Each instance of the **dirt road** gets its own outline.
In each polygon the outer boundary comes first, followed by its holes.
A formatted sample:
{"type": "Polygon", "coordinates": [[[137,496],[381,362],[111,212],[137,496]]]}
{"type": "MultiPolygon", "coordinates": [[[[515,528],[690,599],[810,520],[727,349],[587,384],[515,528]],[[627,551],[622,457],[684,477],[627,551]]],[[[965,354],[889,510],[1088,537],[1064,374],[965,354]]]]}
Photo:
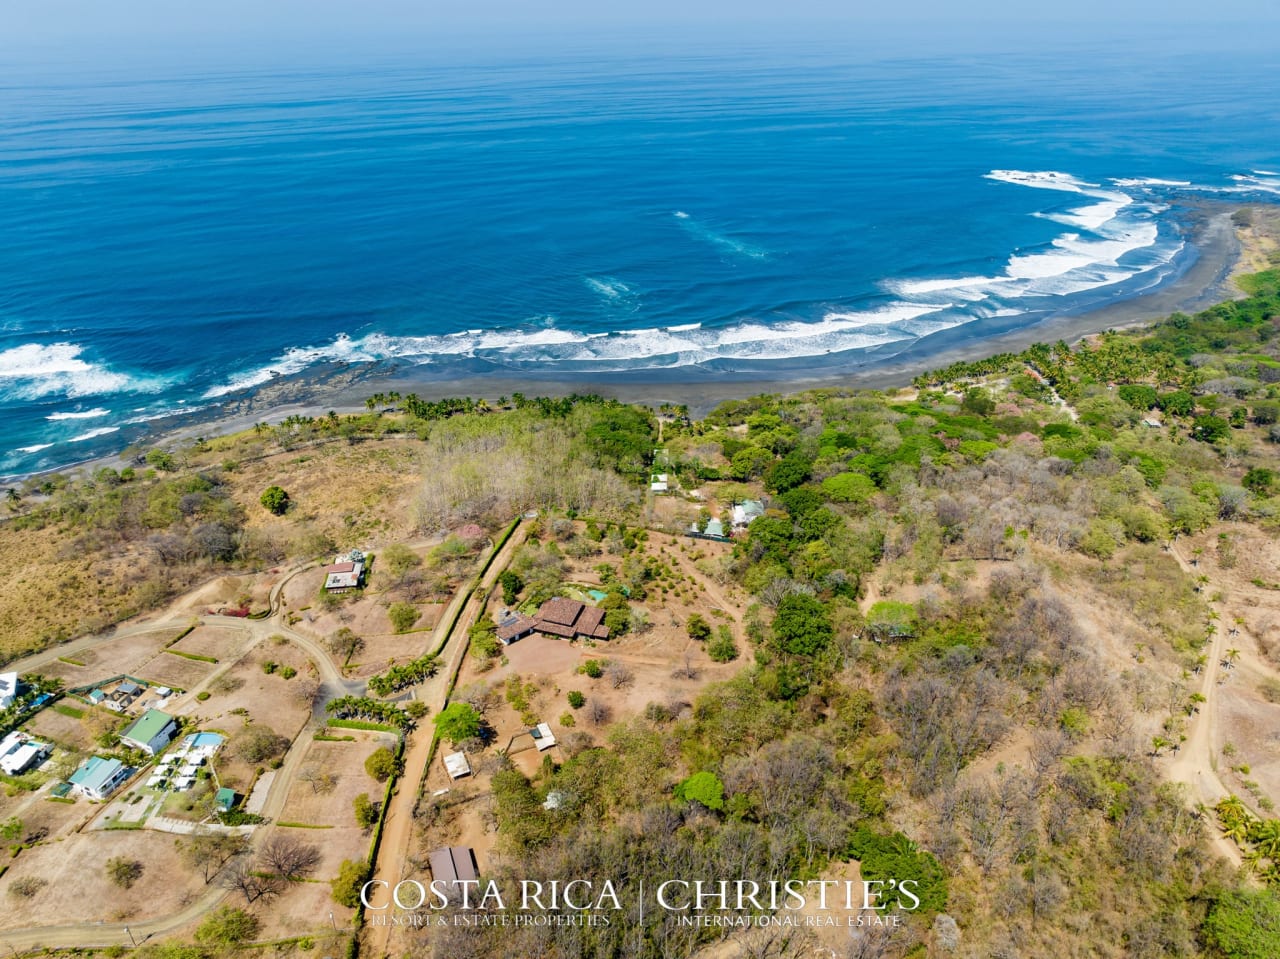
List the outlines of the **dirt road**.
{"type": "MultiPolygon", "coordinates": [[[[418,689],[417,698],[426,703],[434,716],[447,705],[450,688],[467,650],[467,633],[482,611],[485,599],[527,534],[528,525],[522,524],[493,558],[481,581],[481,589],[458,593],[437,625],[431,648],[441,649],[442,669],[418,689]],[[459,604],[464,604],[454,628],[450,632],[449,625],[459,604]]],[[[428,720],[408,736],[404,756],[405,772],[390,800],[373,877],[393,885],[405,876],[413,825],[413,813],[432,755],[433,729],[428,720]]],[[[366,928],[363,953],[368,956],[382,957],[387,954],[390,926],[374,926],[366,928]]]]}
{"type": "MultiPolygon", "coordinates": [[[[1213,764],[1212,728],[1215,716],[1219,689],[1217,682],[1226,645],[1226,638],[1222,629],[1223,611],[1221,603],[1209,603],[1217,613],[1219,628],[1214,632],[1206,650],[1207,658],[1198,691],[1204,698],[1197,712],[1190,717],[1186,741],[1165,767],[1169,779],[1188,785],[1191,800],[1211,807],[1219,800],[1231,794],[1218,776],[1213,764]]],[[[1212,846],[1227,860],[1238,865],[1244,861],[1239,847],[1220,832],[1210,812],[1209,824],[1212,846]]],[[[1184,572],[1194,577],[1199,573],[1181,554],[1175,544],[1170,544],[1170,552],[1184,572]]]]}

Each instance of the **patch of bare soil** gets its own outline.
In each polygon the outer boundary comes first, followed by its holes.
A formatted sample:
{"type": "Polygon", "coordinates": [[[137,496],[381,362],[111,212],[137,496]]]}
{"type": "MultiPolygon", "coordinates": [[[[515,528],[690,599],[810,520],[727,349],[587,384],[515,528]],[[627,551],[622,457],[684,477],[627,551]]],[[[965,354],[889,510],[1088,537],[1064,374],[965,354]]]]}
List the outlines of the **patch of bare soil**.
{"type": "Polygon", "coordinates": [[[20,853],[0,880],[0,896],[7,906],[24,901],[8,891],[15,882],[26,877],[45,881],[31,908],[6,908],[0,911],[0,928],[15,928],[42,924],[61,925],[73,918],[81,922],[141,920],[175,913],[204,890],[203,880],[181,864],[172,835],[136,830],[84,832],[41,843],[20,853]],[[141,875],[130,889],[122,889],[107,878],[106,861],[117,856],[142,863],[141,875]]]}

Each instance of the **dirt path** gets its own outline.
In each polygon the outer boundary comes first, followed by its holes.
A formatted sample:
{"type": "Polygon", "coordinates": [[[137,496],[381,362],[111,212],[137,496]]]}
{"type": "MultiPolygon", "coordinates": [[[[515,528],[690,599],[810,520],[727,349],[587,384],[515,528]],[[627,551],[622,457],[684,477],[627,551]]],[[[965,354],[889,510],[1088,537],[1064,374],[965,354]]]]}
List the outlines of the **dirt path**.
{"type": "MultiPolygon", "coordinates": [[[[1217,681],[1226,645],[1225,629],[1219,628],[1214,632],[1206,652],[1208,657],[1198,691],[1206,699],[1190,720],[1186,741],[1165,767],[1169,779],[1188,785],[1192,801],[1211,807],[1219,800],[1231,794],[1217,774],[1213,764],[1212,730],[1216,711],[1219,687],[1217,681]]],[[[1244,862],[1240,848],[1220,832],[1211,812],[1208,818],[1212,846],[1229,861],[1238,865],[1244,862]]],[[[1194,577],[1200,574],[1181,554],[1176,545],[1170,544],[1170,552],[1184,572],[1194,577]]],[[[1221,603],[1209,603],[1218,614],[1217,622],[1221,628],[1224,613],[1221,603]]]]}
{"type": "MultiPolygon", "coordinates": [[[[527,534],[527,524],[522,524],[494,557],[481,581],[481,589],[458,593],[441,618],[432,637],[431,649],[442,649],[443,668],[418,688],[415,697],[426,703],[434,716],[447,705],[450,688],[467,649],[467,631],[480,615],[487,595],[527,534]],[[448,627],[460,604],[463,608],[452,631],[448,627]]],[[[404,751],[404,772],[389,802],[373,878],[385,881],[392,886],[405,876],[413,825],[413,814],[432,753],[433,728],[426,721],[409,734],[404,751]]],[[[366,927],[363,953],[370,956],[386,956],[388,950],[389,926],[366,927]]]]}

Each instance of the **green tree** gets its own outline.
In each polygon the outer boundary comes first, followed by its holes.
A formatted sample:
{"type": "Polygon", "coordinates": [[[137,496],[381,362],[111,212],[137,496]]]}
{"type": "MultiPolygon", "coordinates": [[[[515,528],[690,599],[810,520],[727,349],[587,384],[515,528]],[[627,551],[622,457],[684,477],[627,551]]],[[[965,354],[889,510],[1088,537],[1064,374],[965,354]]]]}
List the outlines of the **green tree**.
{"type": "Polygon", "coordinates": [[[406,602],[395,602],[388,607],[388,616],[393,627],[394,632],[398,634],[406,633],[412,628],[419,618],[419,613],[416,607],[406,602]]]}
{"type": "Polygon", "coordinates": [[[865,474],[848,472],[829,477],[821,482],[822,493],[830,500],[837,503],[866,503],[878,492],[875,483],[865,474]]]}
{"type": "Polygon", "coordinates": [[[1206,941],[1230,959],[1273,959],[1280,954],[1280,903],[1272,889],[1228,891],[1222,894],[1209,910],[1202,927],[1206,941]]]}
{"type": "Polygon", "coordinates": [[[827,646],[833,637],[833,627],[827,610],[820,601],[810,595],[796,594],[785,597],[779,604],[772,628],[775,646],[780,650],[793,655],[812,656],[827,646]]]}
{"type": "Polygon", "coordinates": [[[366,772],[373,778],[380,782],[385,782],[399,771],[399,763],[394,752],[385,746],[374,751],[365,761],[366,772]]]}
{"type": "Polygon", "coordinates": [[[290,501],[289,495],[281,486],[273,485],[265,489],[260,498],[261,505],[274,515],[282,515],[287,511],[290,501]]]}
{"type": "Polygon", "coordinates": [[[586,696],[580,691],[572,690],[567,693],[567,700],[569,705],[574,709],[580,709],[586,703],[586,696]]]}
{"type": "Polygon", "coordinates": [[[217,947],[232,948],[255,938],[260,928],[260,921],[255,915],[238,908],[223,906],[208,916],[197,928],[195,934],[196,940],[205,945],[217,947]]]}
{"type": "Polygon", "coordinates": [[[360,896],[361,890],[369,875],[369,868],[366,862],[358,860],[345,860],[341,865],[337,877],[330,882],[332,895],[335,901],[342,905],[354,908],[360,905],[360,896]]]}
{"type": "Polygon", "coordinates": [[[1161,394],[1158,398],[1158,405],[1161,410],[1174,416],[1186,416],[1192,414],[1195,409],[1195,400],[1189,392],[1181,390],[1161,394]]]}
{"type": "Polygon", "coordinates": [[[749,480],[757,478],[774,463],[774,455],[767,450],[755,446],[751,446],[737,452],[731,459],[731,475],[737,480],[749,480]]]}
{"type": "Polygon", "coordinates": [[[1242,480],[1242,486],[1259,495],[1270,495],[1276,479],[1276,472],[1266,467],[1253,467],[1246,472],[1242,480]]]}
{"type": "Polygon", "coordinates": [[[703,771],[694,774],[677,785],[675,789],[676,798],[686,801],[695,801],[712,810],[720,810],[724,808],[724,784],[713,772],[703,771]]]}
{"type": "Polygon", "coordinates": [[[693,613],[689,617],[686,623],[686,631],[690,638],[699,642],[704,642],[710,638],[712,634],[712,628],[705,618],[698,613],[693,613]]]}
{"type": "Polygon", "coordinates": [[[479,735],[481,727],[481,716],[472,705],[462,702],[455,702],[450,704],[433,718],[438,735],[456,744],[479,735]]]}
{"type": "Polygon", "coordinates": [[[739,653],[730,628],[723,625],[718,628],[716,639],[708,644],[707,651],[710,658],[714,661],[719,663],[730,662],[738,657],[739,653]]]}
{"type": "Polygon", "coordinates": [[[503,592],[503,602],[510,607],[515,603],[519,593],[523,590],[525,584],[519,575],[508,568],[499,577],[499,583],[503,592]]]}
{"type": "Polygon", "coordinates": [[[353,800],[353,811],[357,825],[364,829],[368,829],[377,823],[379,815],[376,805],[370,799],[367,793],[362,793],[355,796],[353,800]]]}
{"type": "Polygon", "coordinates": [[[764,485],[769,491],[781,493],[795,488],[806,482],[811,474],[812,462],[810,458],[798,450],[789,453],[767,470],[764,479],[764,485]]]}
{"type": "Polygon", "coordinates": [[[1157,392],[1152,386],[1137,384],[1127,384],[1119,387],[1118,394],[1123,401],[1134,409],[1140,411],[1146,411],[1155,407],[1159,403],[1157,392]]]}
{"type": "Polygon", "coordinates": [[[156,448],[151,450],[146,454],[145,459],[147,464],[158,470],[168,472],[173,471],[176,467],[175,461],[172,453],[156,448]]]}
{"type": "Polygon", "coordinates": [[[995,403],[986,390],[979,387],[972,387],[966,391],[962,400],[961,407],[964,412],[984,416],[988,415],[995,410],[995,403]]]}
{"type": "Polygon", "coordinates": [[[411,570],[421,565],[422,560],[415,552],[406,545],[397,543],[388,546],[379,552],[378,559],[380,566],[385,569],[393,576],[399,579],[411,570]]]}
{"type": "Polygon", "coordinates": [[[1197,439],[1206,442],[1212,443],[1222,439],[1228,434],[1230,428],[1227,421],[1211,413],[1210,413],[1196,417],[1193,423],[1192,435],[1197,439]]]}

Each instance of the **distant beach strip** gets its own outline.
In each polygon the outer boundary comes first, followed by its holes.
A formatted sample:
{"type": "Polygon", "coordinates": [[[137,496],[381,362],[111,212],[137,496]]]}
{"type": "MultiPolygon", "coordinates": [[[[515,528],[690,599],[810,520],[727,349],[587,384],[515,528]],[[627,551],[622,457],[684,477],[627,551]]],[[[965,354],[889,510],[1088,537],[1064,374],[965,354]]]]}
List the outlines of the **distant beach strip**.
{"type": "MultiPolygon", "coordinates": [[[[342,334],[324,346],[293,347],[266,365],[234,374],[188,398],[174,398],[183,385],[155,375],[128,374],[92,360],[74,343],[28,344],[0,353],[0,383],[18,396],[52,404],[38,436],[0,456],[0,474],[18,475],[66,466],[188,423],[212,424],[250,409],[259,418],[274,408],[350,406],[383,383],[433,396],[539,389],[550,394],[587,388],[636,400],[658,397],[700,408],[746,392],[828,383],[881,386],[905,383],[922,369],[1043,339],[1068,338],[1203,305],[1231,294],[1224,281],[1239,252],[1228,219],[1233,203],[1185,199],[1175,219],[1169,192],[1236,193],[1249,201],[1280,194],[1280,177],[1260,171],[1233,178],[1234,186],[1210,189],[1162,179],[1115,179],[1108,184],[1088,182],[1067,173],[992,169],[987,180],[1069,196],[1071,202],[1032,214],[1067,228],[1045,246],[1012,252],[994,273],[882,280],[883,296],[857,309],[831,306],[815,320],[744,319],[713,329],[698,323],[593,332],[560,329],[549,315],[532,328],[504,330],[471,329],[436,335],[342,334]],[[119,398],[144,405],[110,408],[106,403],[119,398]]],[[[584,277],[584,284],[617,311],[636,312],[644,293],[618,277],[584,277]]],[[[672,217],[708,243],[757,260],[769,253],[718,235],[682,210],[672,217]]]]}

